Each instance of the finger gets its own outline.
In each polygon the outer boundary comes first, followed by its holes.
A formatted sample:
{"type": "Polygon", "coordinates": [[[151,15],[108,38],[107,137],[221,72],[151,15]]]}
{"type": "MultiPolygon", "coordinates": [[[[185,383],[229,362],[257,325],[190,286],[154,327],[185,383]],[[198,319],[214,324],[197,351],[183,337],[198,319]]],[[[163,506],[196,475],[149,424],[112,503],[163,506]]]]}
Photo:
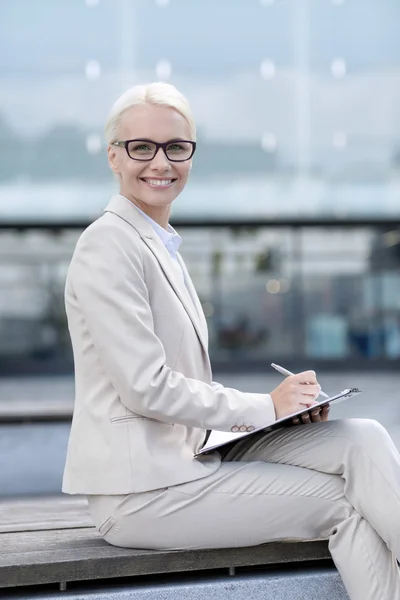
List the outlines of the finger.
{"type": "Polygon", "coordinates": [[[321,414],[321,420],[323,421],[327,421],[329,417],[330,406],[328,405],[324,405],[326,406],[322,407],[321,414]]]}
{"type": "Polygon", "coordinates": [[[310,396],[315,399],[319,396],[321,389],[319,385],[315,385],[311,384],[309,385],[301,385],[300,390],[301,394],[305,396],[310,396]]]}
{"type": "Polygon", "coordinates": [[[298,409],[296,410],[302,410],[309,409],[313,407],[315,403],[310,396],[308,401],[307,398],[306,400],[307,396],[302,396],[301,401],[298,405],[298,409]]]}
{"type": "Polygon", "coordinates": [[[299,409],[302,409],[311,408],[315,405],[315,401],[314,401],[312,396],[302,395],[301,401],[299,404],[299,409]],[[309,400],[305,400],[308,398],[309,398],[309,400]]]}
{"type": "Polygon", "coordinates": [[[301,415],[301,419],[303,423],[303,424],[307,424],[311,423],[311,419],[309,414],[307,413],[303,413],[305,414],[301,415]]]}
{"type": "Polygon", "coordinates": [[[293,425],[299,425],[300,423],[300,419],[298,418],[294,418],[292,422],[293,422],[293,425]]]}
{"type": "Polygon", "coordinates": [[[321,410],[322,409],[318,408],[311,411],[311,420],[313,423],[322,421],[321,410]]]}
{"type": "Polygon", "coordinates": [[[299,383],[306,384],[317,384],[316,374],[315,371],[310,370],[303,372],[299,373],[294,376],[297,380],[299,383]]]}

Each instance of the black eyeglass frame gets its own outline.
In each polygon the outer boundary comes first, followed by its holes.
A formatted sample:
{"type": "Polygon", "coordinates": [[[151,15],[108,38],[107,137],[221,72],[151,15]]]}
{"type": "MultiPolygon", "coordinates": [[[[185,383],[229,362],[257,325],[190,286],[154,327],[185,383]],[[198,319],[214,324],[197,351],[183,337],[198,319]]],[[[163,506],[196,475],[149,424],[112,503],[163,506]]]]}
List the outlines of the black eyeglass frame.
{"type": "Polygon", "coordinates": [[[121,147],[124,147],[130,159],[142,162],[148,162],[154,159],[158,152],[161,147],[168,161],[173,162],[185,162],[193,157],[194,153],[196,149],[196,142],[191,140],[174,139],[163,143],[159,143],[149,139],[144,138],[134,139],[120,141],[115,141],[110,144],[121,147]],[[128,149],[130,142],[145,142],[150,143],[155,145],[155,150],[153,156],[150,158],[135,158],[130,155],[128,149]],[[172,159],[168,157],[167,152],[167,147],[175,143],[188,143],[192,145],[192,149],[191,153],[188,158],[182,159],[172,159]]]}

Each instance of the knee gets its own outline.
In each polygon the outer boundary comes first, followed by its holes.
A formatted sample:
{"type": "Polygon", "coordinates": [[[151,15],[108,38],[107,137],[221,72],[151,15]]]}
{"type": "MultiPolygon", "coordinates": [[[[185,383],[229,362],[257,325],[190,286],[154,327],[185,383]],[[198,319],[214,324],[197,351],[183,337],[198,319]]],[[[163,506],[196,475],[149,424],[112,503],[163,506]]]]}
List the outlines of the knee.
{"type": "Polygon", "coordinates": [[[386,429],[377,421],[373,419],[361,419],[347,419],[342,421],[338,421],[339,427],[339,435],[349,441],[353,445],[361,446],[365,449],[371,450],[375,447],[381,447],[383,443],[391,439],[386,429]]]}

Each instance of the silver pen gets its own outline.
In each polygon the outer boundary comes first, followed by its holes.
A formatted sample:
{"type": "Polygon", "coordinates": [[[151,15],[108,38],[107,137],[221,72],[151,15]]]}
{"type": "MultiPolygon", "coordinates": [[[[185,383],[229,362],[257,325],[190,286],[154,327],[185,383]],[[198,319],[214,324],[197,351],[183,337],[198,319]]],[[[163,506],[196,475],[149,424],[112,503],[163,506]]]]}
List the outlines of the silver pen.
{"type": "MultiPolygon", "coordinates": [[[[294,375],[295,374],[277,364],[271,363],[271,367],[283,375],[288,376],[294,375]]],[[[331,396],[329,396],[324,392],[321,389],[320,394],[322,396],[327,399],[331,396]]]]}

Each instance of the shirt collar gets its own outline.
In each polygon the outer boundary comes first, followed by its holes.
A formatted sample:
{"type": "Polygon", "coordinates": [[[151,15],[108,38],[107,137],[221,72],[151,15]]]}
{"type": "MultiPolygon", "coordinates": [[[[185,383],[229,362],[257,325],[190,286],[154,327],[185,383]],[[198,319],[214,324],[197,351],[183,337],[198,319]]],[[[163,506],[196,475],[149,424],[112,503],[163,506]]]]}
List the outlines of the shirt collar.
{"type": "Polygon", "coordinates": [[[155,232],[159,237],[167,249],[175,254],[177,253],[183,239],[179,235],[169,223],[168,226],[168,231],[162,227],[137,206],[132,203],[132,204],[143,216],[152,226],[155,232]]]}

